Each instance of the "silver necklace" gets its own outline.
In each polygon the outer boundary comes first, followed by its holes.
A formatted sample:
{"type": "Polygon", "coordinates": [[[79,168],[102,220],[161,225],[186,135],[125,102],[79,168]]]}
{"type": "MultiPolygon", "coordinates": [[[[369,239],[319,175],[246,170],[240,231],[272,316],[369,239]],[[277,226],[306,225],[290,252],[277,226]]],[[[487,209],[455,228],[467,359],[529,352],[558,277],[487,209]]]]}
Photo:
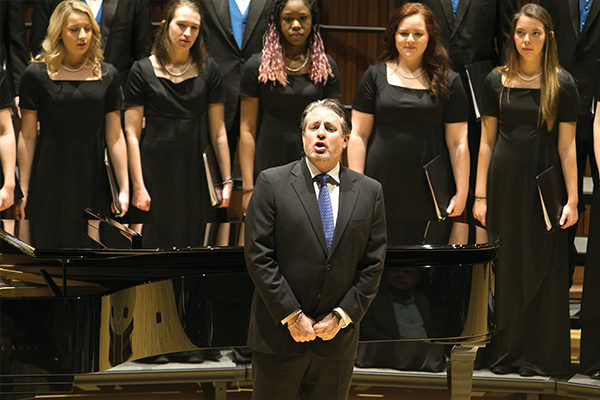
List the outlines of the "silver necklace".
{"type": "Polygon", "coordinates": [[[528,82],[532,81],[538,78],[542,75],[542,71],[539,72],[539,73],[532,75],[528,77],[524,76],[518,69],[517,73],[518,77],[523,80],[523,81],[528,82]]]}
{"type": "Polygon", "coordinates": [[[192,63],[192,58],[190,57],[188,62],[186,66],[183,71],[177,73],[170,71],[166,65],[165,64],[164,68],[168,74],[174,77],[180,77],[184,75],[189,69],[192,63]]]}
{"type": "Polygon", "coordinates": [[[395,64],[395,73],[406,79],[417,79],[423,75],[424,71],[421,67],[419,74],[412,76],[410,76],[405,75],[400,71],[399,66],[397,61],[395,64]]]}
{"type": "Polygon", "coordinates": [[[307,65],[309,57],[309,52],[308,49],[305,55],[305,59],[303,63],[300,67],[296,68],[292,68],[285,64],[285,68],[290,72],[297,72],[301,70],[307,65]]]}
{"type": "Polygon", "coordinates": [[[68,72],[72,72],[73,73],[81,71],[87,64],[85,62],[80,65],[80,66],[76,68],[72,68],[68,67],[63,64],[61,64],[62,69],[63,69],[68,72]]]}

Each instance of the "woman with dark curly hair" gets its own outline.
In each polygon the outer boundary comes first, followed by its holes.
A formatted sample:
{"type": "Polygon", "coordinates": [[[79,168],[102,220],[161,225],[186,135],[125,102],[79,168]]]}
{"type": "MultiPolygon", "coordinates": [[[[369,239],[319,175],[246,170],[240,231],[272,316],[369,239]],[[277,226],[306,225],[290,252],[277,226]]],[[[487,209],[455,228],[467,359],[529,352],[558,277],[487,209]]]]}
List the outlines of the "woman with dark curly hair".
{"type": "Polygon", "coordinates": [[[215,61],[208,57],[200,32],[202,21],[200,8],[194,0],[172,0],[168,5],[165,17],[158,31],[151,56],[138,61],[132,66],[125,92],[125,123],[129,156],[129,169],[133,187],[131,220],[137,222],[152,222],[195,223],[216,218],[211,210],[203,163],[202,150],[212,143],[223,179],[223,208],[228,205],[232,185],[229,153],[224,118],[224,95],[218,66],[215,61]]]}
{"type": "Polygon", "coordinates": [[[297,160],[302,155],[302,146],[299,125],[302,111],[310,103],[319,99],[340,97],[340,90],[337,67],[333,59],[325,54],[318,23],[318,6],[316,0],[275,0],[271,12],[268,27],[263,39],[263,51],[250,57],[243,69],[241,85],[240,154],[240,162],[243,184],[243,200],[242,209],[246,208],[254,186],[254,178],[264,169],[297,160]]]}
{"type": "Polygon", "coordinates": [[[458,216],[464,211],[468,191],[469,161],[467,138],[468,102],[459,75],[450,70],[448,56],[440,40],[439,28],[431,11],[427,6],[419,3],[407,3],[393,13],[384,36],[385,49],[381,58],[383,62],[369,67],[361,80],[354,99],[352,117],[353,129],[348,149],[348,162],[350,168],[373,177],[383,184],[387,222],[414,221],[437,218],[423,168],[425,164],[441,153],[446,161],[448,155],[457,189],[446,211],[451,216],[458,216]]]}

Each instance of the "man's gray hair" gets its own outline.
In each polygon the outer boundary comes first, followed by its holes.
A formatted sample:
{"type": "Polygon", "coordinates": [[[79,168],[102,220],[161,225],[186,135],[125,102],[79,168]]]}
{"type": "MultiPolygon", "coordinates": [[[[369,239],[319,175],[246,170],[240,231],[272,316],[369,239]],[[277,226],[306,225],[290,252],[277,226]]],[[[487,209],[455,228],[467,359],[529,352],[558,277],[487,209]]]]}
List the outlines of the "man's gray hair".
{"type": "Polygon", "coordinates": [[[343,134],[345,135],[349,135],[352,128],[350,119],[343,105],[338,102],[338,101],[330,99],[321,99],[323,100],[318,100],[311,103],[305,108],[302,114],[301,131],[304,132],[306,128],[307,124],[307,117],[309,113],[318,108],[326,108],[332,111],[339,116],[343,134]]]}

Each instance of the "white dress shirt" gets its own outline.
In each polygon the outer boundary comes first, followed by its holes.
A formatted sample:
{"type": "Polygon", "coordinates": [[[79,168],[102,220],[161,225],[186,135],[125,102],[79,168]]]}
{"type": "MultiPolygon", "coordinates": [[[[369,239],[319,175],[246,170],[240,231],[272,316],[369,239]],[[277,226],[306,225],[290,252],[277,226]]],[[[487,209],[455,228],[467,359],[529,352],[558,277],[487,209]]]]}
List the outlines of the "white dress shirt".
{"type": "MultiPolygon", "coordinates": [[[[235,0],[239,9],[241,13],[241,14],[245,14],[245,13],[249,6],[251,0],[235,0]]],[[[223,1],[225,0],[221,0],[223,1]]]]}

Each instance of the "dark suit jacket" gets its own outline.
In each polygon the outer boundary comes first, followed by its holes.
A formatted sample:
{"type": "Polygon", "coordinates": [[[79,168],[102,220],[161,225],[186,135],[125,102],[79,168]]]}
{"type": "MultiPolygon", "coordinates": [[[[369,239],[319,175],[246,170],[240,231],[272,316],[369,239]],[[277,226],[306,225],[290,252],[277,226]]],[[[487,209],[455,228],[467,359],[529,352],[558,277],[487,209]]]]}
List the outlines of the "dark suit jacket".
{"type": "MultiPolygon", "coordinates": [[[[582,32],[579,32],[579,0],[541,0],[540,4],[550,12],[553,20],[560,64],[572,75],[576,82],[580,97],[578,112],[580,116],[589,116],[595,88],[598,83],[598,61],[600,57],[600,0],[594,0],[582,32]]],[[[592,132],[584,133],[591,140],[592,132]]]]}
{"type": "MultiPolygon", "coordinates": [[[[149,56],[153,40],[153,34],[150,15],[150,5],[149,0],[103,0],[103,4],[101,20],[101,34],[102,38],[101,47],[104,53],[105,61],[114,65],[121,75],[121,83],[125,83],[128,71],[134,61],[149,56]]],[[[41,44],[46,35],[49,19],[60,0],[36,0],[33,12],[30,45],[33,54],[37,55],[41,49],[41,44]]]]}
{"type": "Polygon", "coordinates": [[[256,288],[253,299],[247,344],[255,351],[271,354],[300,354],[310,349],[320,356],[343,360],[355,359],[358,340],[358,325],[377,292],[386,250],[386,231],[382,186],[374,180],[343,167],[340,171],[340,205],[331,250],[328,255],[313,183],[305,159],[285,165],[265,170],[259,174],[246,218],[245,249],[247,268],[256,288]],[[339,306],[347,313],[354,323],[343,329],[330,341],[315,340],[307,343],[298,343],[293,340],[287,328],[279,322],[298,308],[314,319],[318,319],[339,306]]]}
{"type": "Polygon", "coordinates": [[[244,62],[253,54],[262,51],[262,39],[268,23],[268,14],[273,0],[251,0],[246,23],[241,50],[236,43],[232,32],[228,2],[227,0],[199,0],[204,16],[203,28],[208,52],[220,66],[221,74],[226,96],[225,115],[226,125],[228,132],[232,129],[239,106],[241,69],[244,62]]]}
{"type": "Polygon", "coordinates": [[[20,78],[24,70],[27,63],[27,58],[26,41],[24,19],[24,5],[21,0],[5,0],[0,2],[0,64],[6,63],[6,69],[8,77],[9,89],[11,92],[11,97],[17,95],[20,83],[20,78]]]}
{"type": "MultiPolygon", "coordinates": [[[[512,16],[517,11],[517,0],[459,0],[456,16],[453,18],[451,0],[420,0],[420,2],[430,7],[435,15],[440,28],[441,38],[449,54],[452,64],[452,69],[462,74],[465,65],[489,59],[495,65],[499,65],[501,57],[496,51],[495,40],[501,53],[510,32],[512,16]]],[[[406,0],[396,0],[396,7],[408,1],[406,0]]]]}

